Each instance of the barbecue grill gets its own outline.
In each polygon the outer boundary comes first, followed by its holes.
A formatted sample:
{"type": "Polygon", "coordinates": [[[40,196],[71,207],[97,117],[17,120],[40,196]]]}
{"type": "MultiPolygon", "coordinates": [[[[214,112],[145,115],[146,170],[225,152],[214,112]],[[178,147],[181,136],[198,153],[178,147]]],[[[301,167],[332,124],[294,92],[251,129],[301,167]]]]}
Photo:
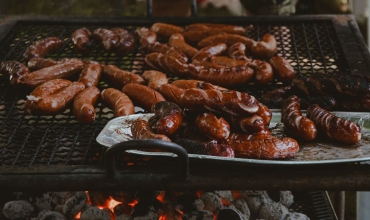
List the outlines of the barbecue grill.
{"type": "MultiPolygon", "coordinates": [[[[108,150],[96,142],[96,137],[104,126],[113,116],[112,112],[101,103],[97,105],[97,119],[92,125],[79,125],[70,110],[55,116],[30,116],[25,114],[23,107],[30,90],[11,86],[5,76],[0,76],[0,189],[13,191],[44,190],[131,190],[144,189],[148,190],[187,189],[191,190],[204,189],[258,189],[281,190],[370,190],[370,167],[365,163],[351,163],[331,165],[272,166],[218,161],[187,160],[187,156],[170,158],[152,158],[144,156],[124,154],[122,149],[108,150]],[[105,160],[111,162],[104,166],[104,155],[106,151],[105,160]]],[[[123,57],[103,51],[97,44],[89,55],[83,55],[75,52],[70,37],[73,31],[81,27],[86,27],[92,30],[98,27],[109,28],[119,26],[131,31],[138,27],[149,26],[155,22],[164,22],[182,26],[197,22],[225,23],[245,26],[252,24],[254,28],[246,36],[258,41],[265,33],[271,33],[276,37],[278,44],[278,54],[289,60],[299,76],[327,77],[336,74],[347,74],[351,73],[370,74],[370,57],[356,23],[351,15],[332,16],[304,16],[282,17],[268,16],[258,17],[202,18],[134,18],[104,19],[25,17],[5,17],[0,24],[0,61],[9,60],[17,60],[23,62],[22,54],[33,41],[50,36],[55,36],[65,40],[62,48],[48,57],[55,59],[70,57],[93,60],[115,65],[119,68],[140,73],[145,69],[143,63],[145,52],[136,47],[132,53],[123,57]]],[[[262,89],[252,84],[237,89],[250,93],[258,99],[265,93],[281,85],[279,82],[262,89]]],[[[99,85],[100,89],[108,88],[107,84],[103,80],[99,85]]],[[[134,148],[140,149],[142,145],[133,142],[134,148]]]]}

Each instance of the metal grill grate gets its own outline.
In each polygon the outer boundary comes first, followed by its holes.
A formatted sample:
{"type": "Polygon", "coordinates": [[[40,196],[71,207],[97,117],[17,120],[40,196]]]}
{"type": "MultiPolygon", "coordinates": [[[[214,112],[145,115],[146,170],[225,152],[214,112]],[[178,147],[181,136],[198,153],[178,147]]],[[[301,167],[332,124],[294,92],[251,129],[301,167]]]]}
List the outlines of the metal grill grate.
{"type": "MultiPolygon", "coordinates": [[[[23,109],[26,97],[31,91],[26,89],[12,88],[5,76],[0,76],[0,164],[24,166],[62,164],[69,165],[100,165],[105,149],[96,143],[95,138],[104,126],[112,117],[113,113],[100,102],[97,106],[97,119],[92,125],[80,125],[75,119],[70,110],[66,110],[63,114],[52,116],[29,116],[25,114],[23,109]]],[[[283,56],[290,62],[297,72],[298,76],[311,75],[319,77],[328,76],[337,73],[350,73],[332,22],[328,20],[308,21],[295,22],[270,22],[252,23],[254,27],[246,36],[258,41],[266,32],[274,35],[278,43],[278,55],[283,56]]],[[[105,23],[95,24],[62,23],[18,22],[0,44],[0,61],[13,60],[24,62],[22,55],[28,46],[35,40],[51,36],[56,36],[64,40],[64,45],[59,51],[48,56],[57,60],[68,57],[73,57],[98,61],[107,64],[113,64],[122,69],[135,71],[140,74],[143,70],[143,63],[145,52],[139,50],[137,46],[131,54],[122,57],[115,54],[106,52],[96,44],[87,56],[75,52],[70,37],[73,31],[82,27],[86,27],[92,30],[98,27],[110,28],[120,26],[133,32],[136,28],[143,26],[137,24],[121,25],[105,23]]],[[[251,84],[239,89],[246,91],[259,98],[267,91],[282,85],[278,82],[264,88],[251,84]]],[[[101,90],[109,86],[103,81],[98,85],[101,90]]],[[[147,26],[151,25],[147,22],[147,26]]]]}

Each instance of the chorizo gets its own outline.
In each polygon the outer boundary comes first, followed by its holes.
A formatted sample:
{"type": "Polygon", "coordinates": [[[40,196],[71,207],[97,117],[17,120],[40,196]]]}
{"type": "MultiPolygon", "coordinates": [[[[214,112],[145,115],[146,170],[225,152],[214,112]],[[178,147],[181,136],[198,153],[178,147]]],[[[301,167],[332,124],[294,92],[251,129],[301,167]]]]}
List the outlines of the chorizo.
{"type": "Polygon", "coordinates": [[[134,73],[119,69],[119,68],[113,65],[108,65],[106,66],[105,66],[102,73],[115,88],[119,88],[120,89],[124,86],[130,83],[143,84],[145,84],[145,80],[141,77],[138,75],[134,73]]]}
{"type": "Polygon", "coordinates": [[[220,140],[225,139],[229,136],[230,132],[230,126],[228,122],[223,118],[217,118],[214,114],[210,113],[203,113],[199,115],[198,115],[195,121],[196,127],[199,132],[201,132],[207,136],[212,139],[220,140]]]}
{"type": "Polygon", "coordinates": [[[130,115],[135,113],[134,105],[133,104],[129,97],[120,91],[116,89],[111,88],[107,88],[101,92],[101,97],[104,103],[108,108],[112,109],[114,113],[114,117],[125,116],[130,115]]]}
{"type": "Polygon", "coordinates": [[[11,85],[17,85],[22,83],[25,76],[29,74],[29,69],[24,65],[23,64],[16,61],[4,61],[0,63],[0,73],[9,77],[11,85]]]}
{"type": "Polygon", "coordinates": [[[254,43],[252,47],[250,49],[252,55],[257,58],[262,59],[268,59],[272,57],[275,54],[277,50],[277,44],[276,40],[274,36],[270,34],[265,34],[260,41],[254,43]]]}
{"type": "Polygon", "coordinates": [[[352,144],[358,143],[361,139],[362,133],[361,128],[358,124],[343,118],[338,117],[314,104],[309,106],[307,110],[307,117],[313,121],[316,125],[319,132],[321,132],[329,137],[340,141],[345,143],[352,144]]]}
{"type": "Polygon", "coordinates": [[[161,94],[154,90],[144,85],[129,83],[122,88],[122,92],[126,94],[137,106],[141,107],[145,110],[149,112],[152,111],[152,106],[161,101],[165,101],[164,97],[161,94]]]}
{"type": "Polygon", "coordinates": [[[193,47],[186,43],[182,34],[178,33],[172,35],[169,40],[169,45],[172,46],[186,54],[189,58],[192,58],[198,51],[197,49],[193,47]]]}
{"type": "Polygon", "coordinates": [[[175,103],[180,106],[181,106],[180,102],[180,98],[182,94],[184,91],[184,89],[179,88],[176,86],[169,84],[162,84],[164,85],[160,86],[159,91],[165,98],[168,101],[175,103]]]}
{"type": "Polygon", "coordinates": [[[234,34],[218,34],[220,35],[216,35],[208,37],[202,40],[198,43],[197,48],[203,48],[210,45],[218,43],[224,43],[228,46],[231,46],[236,43],[243,43],[246,47],[247,50],[251,50],[250,49],[256,42],[253,40],[244,36],[242,36],[234,34]]]}
{"type": "Polygon", "coordinates": [[[86,53],[88,53],[90,50],[91,44],[90,40],[91,32],[86,28],[82,28],[75,30],[72,34],[72,36],[71,36],[74,47],[77,52],[86,53]]]}
{"type": "Polygon", "coordinates": [[[218,156],[223,157],[234,158],[234,151],[229,144],[218,144],[216,140],[204,142],[193,140],[185,138],[176,138],[172,141],[182,146],[189,154],[196,154],[205,155],[218,156]]]}
{"type": "Polygon", "coordinates": [[[73,105],[73,113],[76,118],[80,123],[87,124],[91,123],[95,120],[96,112],[94,107],[96,104],[100,95],[100,90],[94,86],[91,86],[85,89],[75,97],[73,105]]]}
{"type": "Polygon", "coordinates": [[[63,112],[68,106],[68,105],[72,103],[74,98],[85,88],[84,84],[80,82],[74,82],[56,92],[52,94],[43,96],[37,100],[35,100],[27,111],[29,113],[33,115],[55,115],[63,112]]]}
{"type": "Polygon", "coordinates": [[[125,29],[121,28],[114,28],[110,31],[112,31],[117,35],[119,39],[115,45],[114,45],[116,53],[120,55],[125,55],[131,52],[134,48],[135,44],[135,40],[133,36],[130,32],[125,29]]]}
{"type": "Polygon", "coordinates": [[[98,85],[102,70],[101,66],[99,64],[95,64],[91,63],[90,64],[86,64],[79,77],[78,81],[84,83],[85,86],[88,87],[94,86],[95,87],[98,85]]]}
{"type": "Polygon", "coordinates": [[[144,71],[143,75],[142,73],[142,78],[149,84],[147,84],[150,88],[155,90],[158,91],[160,87],[164,84],[168,84],[168,80],[167,76],[163,73],[158,71],[152,70],[147,70],[149,71],[144,71]]]}
{"type": "Polygon", "coordinates": [[[33,71],[48,67],[58,64],[58,61],[52,60],[53,59],[37,58],[33,58],[28,61],[27,65],[29,69],[29,70],[33,71]]]}
{"type": "Polygon", "coordinates": [[[165,54],[173,57],[183,62],[188,62],[188,59],[186,55],[181,51],[173,47],[166,44],[162,44],[158,42],[154,42],[156,43],[149,44],[148,47],[148,53],[153,53],[155,52],[165,54]]]}
{"type": "Polygon", "coordinates": [[[311,141],[315,139],[317,135],[317,131],[315,123],[313,121],[302,115],[300,107],[300,99],[296,96],[293,95],[286,99],[283,103],[281,111],[281,119],[286,129],[293,137],[305,140],[306,141],[311,141]]]}
{"type": "Polygon", "coordinates": [[[278,56],[273,56],[269,61],[278,79],[283,82],[288,82],[292,80],[295,76],[295,72],[293,68],[290,64],[285,58],[278,56]]]}
{"type": "Polygon", "coordinates": [[[211,45],[203,48],[196,53],[192,58],[193,62],[194,60],[201,61],[205,61],[209,59],[213,56],[214,56],[218,55],[222,53],[227,49],[227,45],[223,43],[219,43],[217,44],[211,45]]]}
{"type": "Polygon", "coordinates": [[[163,23],[159,23],[159,22],[153,24],[150,29],[155,32],[158,36],[168,39],[169,38],[174,34],[183,32],[184,30],[183,28],[175,25],[163,23]]]}
{"type": "Polygon", "coordinates": [[[159,134],[163,134],[168,136],[173,135],[176,133],[181,126],[183,121],[183,117],[182,110],[179,106],[174,103],[170,102],[162,101],[161,102],[157,102],[153,107],[153,112],[156,115],[149,119],[149,123],[151,126],[151,128],[159,134]]]}
{"type": "Polygon", "coordinates": [[[29,46],[24,53],[23,56],[26,61],[28,61],[33,58],[41,58],[48,54],[49,53],[58,50],[63,45],[63,41],[60,39],[56,37],[49,37],[47,38],[41,39],[36,41],[29,46]]]}
{"type": "Polygon", "coordinates": [[[156,42],[157,42],[157,36],[155,32],[147,28],[143,27],[135,30],[135,34],[138,36],[140,44],[140,48],[144,49],[148,47],[148,45],[152,44],[156,42]]]}
{"type": "Polygon", "coordinates": [[[250,60],[246,55],[246,46],[242,43],[238,42],[230,46],[227,52],[228,52],[228,56],[233,59],[238,60],[250,60]]]}
{"type": "Polygon", "coordinates": [[[165,54],[159,53],[152,53],[147,55],[146,56],[144,60],[144,61],[146,65],[157,70],[159,70],[165,72],[174,74],[175,76],[184,77],[188,76],[189,68],[188,69],[188,64],[171,56],[165,54]]]}
{"type": "Polygon", "coordinates": [[[119,38],[116,33],[111,30],[106,29],[102,28],[98,28],[93,31],[93,37],[96,41],[100,42],[105,50],[110,52],[114,49],[116,44],[119,42],[119,38]]]}
{"type": "Polygon", "coordinates": [[[149,121],[147,121],[140,119],[136,119],[131,125],[131,132],[134,140],[135,139],[153,139],[171,142],[171,140],[166,136],[162,134],[155,134],[153,130],[151,128],[148,122],[149,121]]]}

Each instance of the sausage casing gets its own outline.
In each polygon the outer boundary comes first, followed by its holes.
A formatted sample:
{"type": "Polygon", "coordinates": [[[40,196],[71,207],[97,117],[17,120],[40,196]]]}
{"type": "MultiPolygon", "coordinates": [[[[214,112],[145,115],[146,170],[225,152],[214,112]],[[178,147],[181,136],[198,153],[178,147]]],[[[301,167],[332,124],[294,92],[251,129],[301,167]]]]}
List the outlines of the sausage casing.
{"type": "Polygon", "coordinates": [[[117,43],[114,45],[115,49],[116,52],[120,55],[125,55],[131,52],[134,48],[135,44],[135,40],[133,35],[128,31],[122,28],[114,28],[110,31],[112,31],[117,35],[119,39],[117,43]]]}
{"type": "Polygon", "coordinates": [[[141,77],[147,81],[148,88],[149,87],[157,91],[158,91],[161,86],[168,83],[168,79],[166,75],[163,73],[158,71],[152,70],[147,70],[149,71],[144,71],[144,72],[141,77]]]}
{"type": "Polygon", "coordinates": [[[168,55],[160,53],[151,53],[147,55],[146,56],[144,60],[144,61],[146,65],[157,70],[159,70],[167,73],[171,73],[175,75],[181,77],[186,77],[189,71],[188,64],[180,60],[168,55]]]}
{"type": "Polygon", "coordinates": [[[250,67],[255,70],[255,80],[258,84],[262,85],[266,85],[272,81],[274,77],[274,72],[271,65],[268,63],[264,61],[257,60],[253,60],[253,62],[254,66],[250,67]]]}
{"type": "Polygon", "coordinates": [[[135,34],[139,37],[140,44],[140,48],[146,48],[151,44],[157,42],[157,36],[155,32],[147,28],[143,27],[135,30],[135,34]]]}
{"type": "Polygon", "coordinates": [[[84,83],[86,87],[90,87],[92,86],[96,87],[98,85],[102,70],[101,66],[99,64],[95,64],[91,63],[90,64],[86,64],[79,77],[78,81],[84,83]]]}
{"type": "Polygon", "coordinates": [[[171,84],[164,84],[159,88],[159,92],[164,96],[167,101],[175,103],[181,107],[180,100],[181,96],[184,91],[184,89],[178,88],[178,87],[171,84]]]}
{"type": "Polygon", "coordinates": [[[251,52],[254,57],[261,59],[268,59],[270,58],[276,53],[277,49],[277,44],[276,40],[274,36],[270,34],[265,34],[260,41],[256,42],[251,48],[251,52]]]}
{"type": "Polygon", "coordinates": [[[33,71],[48,67],[58,64],[58,61],[52,60],[53,59],[37,58],[33,58],[28,61],[27,65],[30,70],[33,71]]]}
{"type": "Polygon", "coordinates": [[[198,43],[197,48],[203,48],[210,45],[220,43],[224,43],[228,46],[231,46],[236,43],[243,43],[246,47],[247,51],[248,50],[255,44],[255,41],[247,37],[234,34],[218,34],[220,35],[216,35],[208,37],[204,39],[198,43]]]}
{"type": "Polygon", "coordinates": [[[106,29],[102,28],[98,28],[94,30],[93,35],[94,39],[102,43],[103,48],[107,51],[113,51],[113,50],[118,42],[119,40],[119,38],[117,34],[111,30],[106,29]]]}
{"type": "Polygon", "coordinates": [[[178,33],[180,33],[184,31],[185,30],[181,27],[175,25],[163,23],[159,23],[159,22],[153,24],[150,29],[155,32],[158,36],[163,37],[167,39],[171,37],[171,35],[178,33]]]}
{"type": "Polygon", "coordinates": [[[187,57],[183,52],[179,50],[174,47],[164,44],[158,43],[160,42],[154,42],[156,43],[149,44],[148,47],[148,53],[153,53],[155,52],[165,54],[173,57],[184,62],[188,62],[188,58],[187,57]]]}
{"type": "Polygon", "coordinates": [[[169,45],[172,46],[186,54],[189,57],[187,58],[192,58],[198,51],[197,49],[193,47],[186,43],[182,34],[178,33],[176,33],[171,36],[169,40],[169,45]]]}
{"type": "Polygon", "coordinates": [[[246,55],[246,47],[243,43],[237,42],[229,47],[228,52],[229,57],[233,59],[240,60],[249,60],[246,55]]]}
{"type": "Polygon", "coordinates": [[[135,113],[134,105],[133,104],[129,97],[120,91],[116,89],[111,88],[107,88],[101,92],[101,96],[104,103],[110,108],[114,111],[114,117],[125,116],[130,115],[135,113]]]}
{"type": "Polygon", "coordinates": [[[109,82],[116,88],[120,89],[124,86],[130,83],[145,84],[145,80],[143,78],[136,74],[123,70],[119,69],[119,68],[113,65],[108,65],[104,67],[103,72],[102,72],[104,76],[108,78],[109,82]]]}
{"type": "Polygon", "coordinates": [[[278,56],[274,56],[269,61],[278,79],[284,82],[292,81],[295,76],[295,72],[293,68],[285,58],[278,56]]]}
{"type": "Polygon", "coordinates": [[[153,130],[151,128],[148,122],[144,120],[138,119],[133,122],[131,126],[131,132],[134,139],[153,139],[167,141],[171,142],[171,140],[166,136],[162,134],[155,134],[153,130]]]}
{"type": "Polygon", "coordinates": [[[23,55],[24,59],[27,61],[33,58],[41,58],[45,56],[47,54],[58,49],[63,45],[63,41],[60,39],[56,37],[49,37],[47,38],[38,40],[33,43],[26,50],[23,55]]]}
{"type": "Polygon", "coordinates": [[[0,63],[0,73],[8,76],[12,85],[17,85],[22,83],[23,81],[24,76],[29,74],[29,69],[24,65],[23,64],[16,61],[4,61],[0,63]]]}
{"type": "Polygon", "coordinates": [[[96,112],[94,107],[96,104],[100,95],[100,90],[94,86],[92,86],[85,89],[75,97],[73,105],[73,113],[77,120],[81,123],[86,124],[91,123],[95,120],[96,112]]]}
{"type": "Polygon", "coordinates": [[[218,156],[225,157],[234,158],[234,151],[229,144],[218,144],[216,140],[204,142],[185,138],[175,138],[174,141],[176,143],[183,147],[189,154],[196,154],[205,155],[218,156]]]}
{"type": "Polygon", "coordinates": [[[204,133],[204,134],[212,139],[220,140],[225,139],[229,136],[230,132],[230,126],[228,122],[223,118],[217,118],[214,114],[210,113],[202,113],[196,118],[195,123],[198,131],[204,133]]]}
{"type": "Polygon", "coordinates": [[[85,53],[89,52],[91,44],[90,45],[90,40],[91,32],[86,28],[82,28],[75,30],[72,34],[71,38],[74,45],[75,50],[78,52],[85,53]]]}
{"type": "Polygon", "coordinates": [[[159,134],[163,134],[168,136],[173,135],[177,132],[181,125],[182,125],[183,119],[182,109],[177,105],[176,104],[171,102],[161,101],[162,102],[157,102],[153,107],[153,111],[156,115],[149,119],[149,125],[150,123],[152,129],[156,131],[159,134]]]}
{"type": "Polygon", "coordinates": [[[211,45],[203,48],[196,53],[192,58],[193,62],[194,60],[201,61],[205,61],[209,59],[213,56],[219,55],[227,49],[227,45],[223,43],[219,43],[217,44],[211,45]]]}
{"type": "Polygon", "coordinates": [[[177,80],[173,82],[172,81],[171,85],[174,85],[182,89],[198,88],[201,89],[212,89],[225,90],[229,90],[227,89],[219,86],[213,85],[213,84],[202,81],[196,80],[177,80]]]}
{"type": "Polygon", "coordinates": [[[241,130],[248,133],[255,133],[264,130],[264,129],[266,125],[264,121],[261,117],[257,115],[247,116],[235,116],[231,115],[231,120],[230,120],[236,129],[241,130]]]}

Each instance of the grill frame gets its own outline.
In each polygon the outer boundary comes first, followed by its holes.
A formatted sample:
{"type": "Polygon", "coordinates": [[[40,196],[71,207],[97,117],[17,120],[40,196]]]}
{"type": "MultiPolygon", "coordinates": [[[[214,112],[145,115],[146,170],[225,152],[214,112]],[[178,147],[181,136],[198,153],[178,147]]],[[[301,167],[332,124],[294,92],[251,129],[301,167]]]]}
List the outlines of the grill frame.
{"type": "MultiPolygon", "coordinates": [[[[191,160],[189,165],[190,175],[185,179],[181,179],[177,173],[177,165],[178,161],[174,158],[163,160],[147,160],[147,158],[135,156],[128,159],[135,164],[128,168],[121,164],[117,165],[120,171],[115,179],[109,179],[106,175],[106,171],[102,163],[91,165],[44,165],[30,166],[4,165],[0,167],[0,188],[5,189],[10,189],[14,191],[23,190],[33,190],[43,188],[50,190],[96,190],[119,189],[233,189],[320,190],[370,190],[370,168],[362,163],[349,164],[310,166],[282,166],[276,167],[256,165],[216,163],[191,160]],[[217,177],[212,176],[216,173],[217,177]],[[88,184],[92,182],[97,184],[88,184]]],[[[167,22],[176,20],[175,24],[182,25],[197,22],[209,22],[235,24],[281,22],[328,21],[332,22],[343,52],[349,73],[370,74],[370,56],[353,16],[349,15],[322,15],[318,16],[298,16],[284,17],[272,16],[250,17],[207,18],[154,18],[60,18],[19,16],[3,17],[0,27],[0,46],[10,34],[10,30],[18,24],[23,22],[28,23],[38,23],[59,25],[68,24],[88,25],[106,23],[112,26],[122,24],[149,25],[155,22],[167,22]]]]}

